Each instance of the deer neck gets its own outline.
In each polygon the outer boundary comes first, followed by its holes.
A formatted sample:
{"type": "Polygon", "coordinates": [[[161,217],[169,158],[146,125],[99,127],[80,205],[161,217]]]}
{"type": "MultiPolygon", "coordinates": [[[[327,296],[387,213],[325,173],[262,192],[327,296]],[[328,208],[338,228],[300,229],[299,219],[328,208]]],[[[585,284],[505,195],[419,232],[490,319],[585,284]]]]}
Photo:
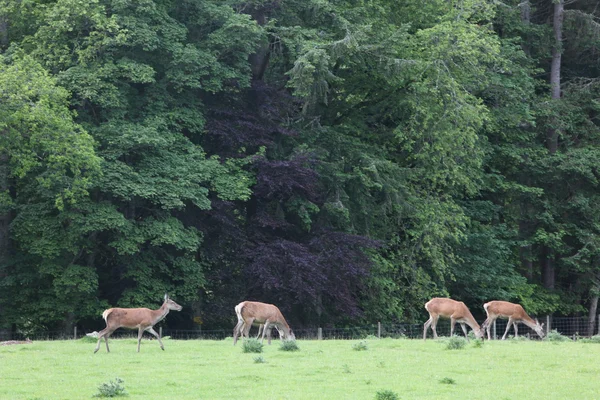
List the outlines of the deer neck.
{"type": "Polygon", "coordinates": [[[154,310],[154,316],[155,324],[159,322],[165,318],[168,313],[169,313],[170,309],[168,308],[166,303],[164,303],[158,310],[154,310]]]}

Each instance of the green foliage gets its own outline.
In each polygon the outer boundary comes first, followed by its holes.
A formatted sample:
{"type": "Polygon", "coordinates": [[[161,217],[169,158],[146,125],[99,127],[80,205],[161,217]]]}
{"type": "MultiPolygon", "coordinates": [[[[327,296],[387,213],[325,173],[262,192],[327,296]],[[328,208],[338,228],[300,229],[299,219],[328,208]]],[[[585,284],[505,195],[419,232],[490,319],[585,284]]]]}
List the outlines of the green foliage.
{"type": "Polygon", "coordinates": [[[456,384],[456,381],[454,379],[446,377],[443,378],[439,380],[441,381],[438,381],[442,384],[447,384],[451,385],[456,384]]]}
{"type": "Polygon", "coordinates": [[[554,342],[552,343],[568,342],[572,340],[568,337],[561,334],[556,330],[552,330],[552,331],[548,333],[544,339],[545,341],[554,342]]]}
{"type": "Polygon", "coordinates": [[[279,346],[279,350],[291,352],[298,351],[300,350],[295,340],[283,340],[279,346]]]}
{"type": "Polygon", "coordinates": [[[368,350],[368,345],[366,341],[361,341],[357,343],[354,343],[352,346],[353,350],[358,351],[363,351],[368,350]]]}
{"type": "Polygon", "coordinates": [[[94,397],[98,397],[102,398],[109,397],[109,398],[116,397],[127,396],[128,394],[123,385],[124,381],[117,377],[117,378],[106,383],[101,384],[98,388],[99,393],[95,394],[94,397]]]}
{"type": "Polygon", "coordinates": [[[254,362],[255,363],[259,364],[266,363],[265,359],[261,356],[258,356],[253,358],[254,362]]]}
{"type": "Polygon", "coordinates": [[[593,343],[597,344],[600,343],[600,335],[596,335],[588,338],[583,338],[579,340],[580,342],[585,343],[593,343]]]}
{"type": "Polygon", "coordinates": [[[263,344],[258,340],[253,338],[249,338],[251,339],[244,340],[242,345],[242,349],[244,353],[261,353],[263,350],[263,344]]]}
{"type": "Polygon", "coordinates": [[[397,400],[399,399],[398,394],[390,390],[380,390],[382,391],[377,391],[375,398],[377,400],[397,400]]]}
{"type": "Polygon", "coordinates": [[[446,349],[449,350],[457,350],[464,349],[468,343],[467,339],[463,337],[459,336],[452,336],[446,340],[446,349]]]}

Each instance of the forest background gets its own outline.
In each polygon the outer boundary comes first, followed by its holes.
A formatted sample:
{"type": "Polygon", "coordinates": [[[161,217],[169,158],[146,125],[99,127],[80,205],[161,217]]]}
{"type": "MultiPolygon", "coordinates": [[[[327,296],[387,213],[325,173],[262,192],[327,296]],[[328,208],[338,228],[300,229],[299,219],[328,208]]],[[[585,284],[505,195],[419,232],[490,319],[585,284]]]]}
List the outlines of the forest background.
{"type": "Polygon", "coordinates": [[[479,318],[482,303],[497,298],[521,303],[532,314],[589,315],[593,325],[600,291],[600,26],[597,0],[486,1],[462,0],[0,0],[0,329],[20,332],[103,327],[99,314],[109,306],[157,307],[165,291],[185,308],[168,322],[182,329],[233,327],[233,307],[243,299],[277,303],[293,327],[354,325],[362,323],[425,320],[424,303],[433,296],[448,296],[465,301],[479,318]]]}

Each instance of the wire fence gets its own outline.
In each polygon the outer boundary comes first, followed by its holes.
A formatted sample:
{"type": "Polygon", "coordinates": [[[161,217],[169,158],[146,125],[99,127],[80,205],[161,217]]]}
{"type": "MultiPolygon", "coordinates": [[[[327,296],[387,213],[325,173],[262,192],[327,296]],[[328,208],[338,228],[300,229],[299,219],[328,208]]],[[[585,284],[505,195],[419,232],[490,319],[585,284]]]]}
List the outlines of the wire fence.
{"type": "MultiPolygon", "coordinates": [[[[376,324],[352,327],[334,328],[323,328],[319,327],[294,329],[295,339],[304,340],[357,340],[371,337],[408,338],[423,338],[423,324],[398,323],[400,324],[376,324]]],[[[580,337],[587,337],[600,334],[600,315],[592,322],[591,329],[588,317],[546,317],[540,319],[540,323],[544,323],[544,332],[555,331],[561,334],[576,339],[580,337]]],[[[73,332],[57,331],[33,332],[0,332],[0,341],[23,340],[60,340],[79,339],[92,332],[84,332],[75,328],[73,332]]],[[[161,336],[168,336],[173,339],[184,340],[220,340],[231,338],[233,329],[208,330],[182,330],[159,327],[161,336]]],[[[507,320],[498,319],[491,328],[492,338],[500,339],[506,330],[507,320]]],[[[533,339],[539,339],[538,335],[532,329],[521,323],[518,326],[518,335],[533,339]]],[[[449,320],[440,319],[436,329],[439,336],[450,336],[450,324],[449,320]]],[[[121,329],[111,334],[111,338],[137,338],[137,331],[121,329]]],[[[460,324],[455,324],[454,335],[463,335],[460,324]]],[[[278,338],[277,330],[273,328],[272,333],[273,339],[278,338]]],[[[510,328],[507,336],[514,336],[514,329],[510,328]]],[[[250,335],[256,335],[258,331],[254,327],[250,335]]],[[[430,328],[427,333],[428,338],[433,337],[430,328]]]]}

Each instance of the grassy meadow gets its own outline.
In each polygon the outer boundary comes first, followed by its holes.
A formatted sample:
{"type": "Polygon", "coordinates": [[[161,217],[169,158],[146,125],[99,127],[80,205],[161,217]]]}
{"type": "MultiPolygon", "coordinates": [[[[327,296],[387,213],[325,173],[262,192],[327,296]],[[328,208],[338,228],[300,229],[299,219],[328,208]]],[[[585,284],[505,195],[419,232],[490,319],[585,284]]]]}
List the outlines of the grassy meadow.
{"type": "Polygon", "coordinates": [[[155,340],[142,340],[141,353],[136,353],[136,339],[111,340],[111,353],[106,353],[104,343],[97,354],[92,353],[96,343],[84,339],[75,341],[43,341],[20,345],[0,346],[0,399],[90,399],[99,393],[99,385],[121,378],[127,395],[126,399],[321,399],[376,399],[378,392],[394,392],[401,399],[600,399],[600,343],[507,340],[486,342],[479,346],[473,340],[462,349],[447,350],[448,339],[430,340],[389,339],[298,341],[299,352],[280,351],[280,341],[264,346],[262,353],[243,353],[241,341],[234,347],[231,339],[219,341],[199,340],[163,340],[166,350],[162,351],[155,340]]]}

